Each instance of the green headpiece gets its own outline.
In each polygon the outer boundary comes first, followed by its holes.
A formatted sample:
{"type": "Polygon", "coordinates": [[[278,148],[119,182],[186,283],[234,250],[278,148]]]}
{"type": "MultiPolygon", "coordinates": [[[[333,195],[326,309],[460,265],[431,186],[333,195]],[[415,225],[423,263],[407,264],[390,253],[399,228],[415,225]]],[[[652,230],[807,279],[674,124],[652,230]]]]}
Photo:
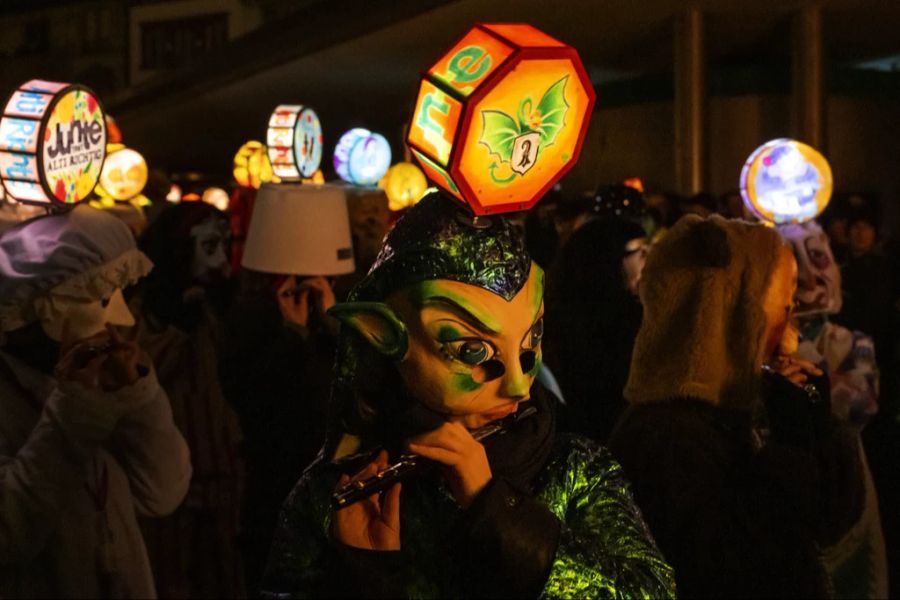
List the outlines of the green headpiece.
{"type": "Polygon", "coordinates": [[[510,301],[522,287],[528,278],[531,262],[520,231],[503,217],[481,217],[476,221],[455,202],[439,193],[432,193],[407,212],[387,235],[380,252],[368,275],[351,291],[350,300],[383,300],[392,292],[411,284],[434,279],[447,279],[481,287],[510,301]]]}

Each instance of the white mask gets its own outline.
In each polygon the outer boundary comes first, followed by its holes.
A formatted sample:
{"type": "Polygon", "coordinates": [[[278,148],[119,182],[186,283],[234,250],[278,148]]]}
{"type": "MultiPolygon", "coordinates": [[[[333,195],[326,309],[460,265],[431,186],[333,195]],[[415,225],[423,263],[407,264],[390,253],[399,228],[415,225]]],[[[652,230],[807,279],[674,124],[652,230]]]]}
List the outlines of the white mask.
{"type": "Polygon", "coordinates": [[[79,340],[88,338],[104,331],[107,323],[114,325],[131,327],[136,323],[124,299],[121,289],[117,288],[107,300],[90,301],[72,297],[56,296],[51,301],[54,309],[52,318],[45,318],[40,321],[44,331],[52,340],[62,341],[64,326],[68,327],[67,336],[72,340],[79,340]]]}
{"type": "Polygon", "coordinates": [[[781,235],[791,243],[798,265],[798,284],[795,298],[797,302],[796,316],[804,316],[819,314],[834,314],[839,313],[842,305],[841,276],[840,269],[833,256],[827,236],[816,222],[810,222],[802,224],[786,225],[779,228],[781,235]]]}
{"type": "Polygon", "coordinates": [[[192,274],[195,280],[202,283],[207,283],[215,279],[220,275],[228,276],[230,272],[227,250],[230,234],[227,223],[218,218],[209,218],[189,230],[194,243],[192,274]]]}

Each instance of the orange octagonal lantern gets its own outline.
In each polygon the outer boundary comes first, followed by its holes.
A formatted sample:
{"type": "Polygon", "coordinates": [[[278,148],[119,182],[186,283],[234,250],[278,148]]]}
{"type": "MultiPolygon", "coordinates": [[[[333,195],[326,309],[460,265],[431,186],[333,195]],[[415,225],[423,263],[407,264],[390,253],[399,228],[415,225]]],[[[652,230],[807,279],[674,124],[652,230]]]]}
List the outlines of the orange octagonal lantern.
{"type": "Polygon", "coordinates": [[[414,155],[430,178],[459,200],[467,204],[477,216],[529,209],[574,164],[578,156],[595,100],[594,89],[575,49],[526,24],[479,24],[473,28],[423,76],[407,141],[414,155]]]}

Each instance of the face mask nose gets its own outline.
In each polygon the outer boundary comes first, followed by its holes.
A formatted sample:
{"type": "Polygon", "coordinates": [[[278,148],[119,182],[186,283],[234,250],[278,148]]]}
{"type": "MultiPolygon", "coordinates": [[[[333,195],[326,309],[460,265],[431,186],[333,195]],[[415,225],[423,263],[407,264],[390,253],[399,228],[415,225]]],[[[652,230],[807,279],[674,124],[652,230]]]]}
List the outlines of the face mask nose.
{"type": "Polygon", "coordinates": [[[131,327],[135,325],[134,317],[127,305],[120,289],[117,289],[110,298],[104,312],[104,316],[107,323],[114,325],[131,327]]]}
{"type": "Polygon", "coordinates": [[[516,400],[523,400],[528,397],[532,381],[532,378],[523,371],[521,360],[509,361],[513,363],[508,366],[500,387],[500,395],[504,397],[516,400]]]}

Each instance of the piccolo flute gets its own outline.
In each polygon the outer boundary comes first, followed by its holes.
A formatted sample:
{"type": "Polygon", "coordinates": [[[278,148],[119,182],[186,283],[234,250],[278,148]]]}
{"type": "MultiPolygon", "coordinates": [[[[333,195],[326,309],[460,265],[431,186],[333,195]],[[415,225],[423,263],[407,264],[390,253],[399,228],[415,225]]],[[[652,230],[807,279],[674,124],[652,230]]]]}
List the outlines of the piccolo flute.
{"type": "MultiPolygon", "coordinates": [[[[400,456],[399,460],[385,469],[368,478],[349,482],[341,487],[332,494],[332,504],[336,510],[344,508],[377,493],[387,489],[400,480],[410,475],[421,473],[435,466],[436,462],[414,454],[405,454],[400,456]]],[[[530,406],[502,420],[491,423],[473,431],[472,435],[477,441],[481,441],[493,435],[504,432],[508,427],[521,420],[535,414],[537,410],[534,406],[530,406]]]]}

